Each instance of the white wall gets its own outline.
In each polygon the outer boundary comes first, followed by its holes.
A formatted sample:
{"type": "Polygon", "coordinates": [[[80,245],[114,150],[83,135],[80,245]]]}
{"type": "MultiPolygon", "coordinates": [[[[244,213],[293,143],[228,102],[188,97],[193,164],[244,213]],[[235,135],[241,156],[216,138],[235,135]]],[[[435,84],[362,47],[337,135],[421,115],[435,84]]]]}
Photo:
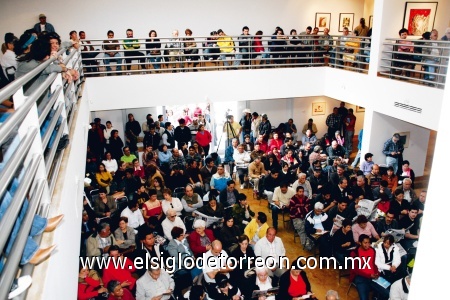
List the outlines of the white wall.
{"type": "Polygon", "coordinates": [[[219,3],[215,4],[207,0],[184,1],[180,0],[165,1],[147,0],[139,0],[131,2],[125,2],[117,0],[103,1],[92,1],[86,0],[58,2],[53,0],[32,1],[28,0],[17,1],[11,0],[3,0],[0,12],[0,36],[2,40],[5,33],[10,31],[18,35],[38,22],[38,15],[44,12],[47,16],[47,20],[64,39],[68,39],[70,30],[85,31],[88,38],[104,38],[108,30],[113,30],[118,38],[125,37],[126,28],[133,28],[136,37],[147,37],[150,29],[155,29],[160,36],[170,36],[172,29],[179,29],[183,36],[185,28],[190,28],[194,35],[209,35],[210,31],[216,30],[220,28],[230,35],[237,35],[241,33],[241,28],[246,25],[250,27],[252,33],[261,30],[266,34],[272,34],[276,26],[280,26],[287,32],[294,28],[299,32],[303,31],[308,26],[315,27],[315,12],[322,12],[332,13],[331,20],[331,33],[337,35],[339,12],[355,13],[355,20],[359,20],[363,13],[364,0],[340,0],[318,1],[296,0],[263,1],[253,0],[245,1],[229,0],[225,3],[219,3]]]}
{"type": "Polygon", "coordinates": [[[403,160],[409,160],[416,176],[423,176],[423,172],[427,155],[426,156],[430,134],[430,130],[422,127],[418,126],[375,112],[372,117],[371,130],[370,135],[366,135],[364,131],[364,139],[369,139],[368,144],[368,147],[363,147],[367,144],[363,145],[362,153],[364,154],[370,152],[374,154],[373,162],[380,164],[385,164],[385,156],[382,152],[383,144],[397,132],[410,132],[409,146],[403,151],[403,160]]]}

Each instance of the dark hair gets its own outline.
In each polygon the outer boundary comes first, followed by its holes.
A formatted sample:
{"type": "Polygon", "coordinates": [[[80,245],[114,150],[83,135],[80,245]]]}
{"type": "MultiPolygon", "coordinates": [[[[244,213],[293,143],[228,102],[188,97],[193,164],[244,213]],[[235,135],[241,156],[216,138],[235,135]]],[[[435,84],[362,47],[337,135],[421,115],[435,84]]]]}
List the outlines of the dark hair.
{"type": "Polygon", "coordinates": [[[218,153],[216,152],[214,152],[210,154],[211,158],[213,158],[215,161],[218,157],[218,153]]]}
{"type": "MultiPolygon", "coordinates": [[[[172,194],[172,192],[170,188],[164,188],[162,192],[163,194],[167,194],[171,196],[172,194]]],[[[160,177],[155,177],[158,178],[160,177]]]]}
{"type": "Polygon", "coordinates": [[[238,201],[240,201],[247,200],[247,196],[243,193],[239,193],[238,197],[238,201]]]}
{"type": "Polygon", "coordinates": [[[257,218],[260,222],[264,224],[265,223],[267,222],[267,215],[263,212],[258,212],[258,214],[257,218]]]}
{"type": "Polygon", "coordinates": [[[242,31],[247,30],[249,30],[249,27],[248,26],[244,26],[242,29],[242,31]]]}
{"type": "Polygon", "coordinates": [[[285,187],[285,188],[289,187],[289,183],[286,181],[282,181],[279,186],[280,188],[285,187]]]}
{"type": "Polygon", "coordinates": [[[71,30],[73,31],[70,31],[69,36],[69,37],[74,33],[78,33],[74,30],[71,30]]]}
{"type": "Polygon", "coordinates": [[[112,34],[113,34],[115,33],[111,30],[108,30],[107,33],[107,35],[112,34]]]}
{"type": "Polygon", "coordinates": [[[102,193],[108,194],[107,193],[106,189],[102,187],[103,188],[99,188],[99,194],[102,193]]]}
{"type": "Polygon", "coordinates": [[[207,157],[205,160],[205,164],[207,165],[214,160],[210,157],[207,157]]]}
{"type": "Polygon", "coordinates": [[[171,125],[171,122],[166,122],[164,126],[166,129],[171,125]]]}
{"type": "Polygon", "coordinates": [[[176,239],[181,236],[184,232],[184,231],[181,227],[175,226],[174,226],[171,231],[171,235],[173,239],[176,239]]]}
{"type": "Polygon", "coordinates": [[[149,189],[148,194],[150,197],[154,195],[157,195],[157,193],[156,189],[149,189]]]}
{"type": "Polygon", "coordinates": [[[116,287],[121,285],[120,281],[116,280],[112,280],[108,282],[107,287],[108,291],[111,293],[113,293],[116,287]]]}
{"type": "Polygon", "coordinates": [[[120,223],[121,221],[125,221],[123,222],[128,223],[128,217],[122,216],[119,218],[119,222],[117,223],[120,223]]]}
{"type": "Polygon", "coordinates": [[[246,240],[249,242],[249,237],[247,235],[243,234],[244,235],[240,235],[238,238],[238,243],[241,243],[246,240]]]}
{"type": "Polygon", "coordinates": [[[407,160],[403,160],[402,165],[408,164],[409,166],[410,164],[411,163],[407,160]]]}
{"type": "Polygon", "coordinates": [[[390,234],[386,234],[383,239],[383,242],[390,241],[388,242],[392,245],[393,244],[395,240],[393,236],[390,234]]]}
{"type": "Polygon", "coordinates": [[[130,200],[129,202],[128,200],[127,206],[130,210],[135,207],[136,207],[137,203],[137,201],[135,200],[130,200]]]}
{"type": "Polygon", "coordinates": [[[297,185],[296,191],[298,192],[300,190],[304,190],[304,187],[299,185],[298,187],[297,185]]]}
{"type": "Polygon", "coordinates": [[[312,28],[313,27],[309,26],[305,29],[310,30],[312,30],[312,28]]]}
{"type": "Polygon", "coordinates": [[[403,34],[401,33],[407,33],[409,36],[409,33],[407,29],[405,28],[403,28],[399,30],[399,36],[403,34]]]}
{"type": "Polygon", "coordinates": [[[347,226],[352,226],[352,221],[349,219],[344,219],[342,222],[342,227],[345,228],[347,226]]]}
{"type": "Polygon", "coordinates": [[[204,289],[202,285],[193,285],[190,290],[189,299],[190,300],[198,300],[205,294],[204,289]]]}
{"type": "Polygon", "coordinates": [[[108,250],[109,255],[112,251],[118,251],[121,249],[116,245],[111,245],[108,250]]]}
{"type": "Polygon", "coordinates": [[[397,196],[401,194],[404,194],[404,191],[401,189],[396,189],[394,192],[394,196],[397,196]]]}
{"type": "Polygon", "coordinates": [[[370,237],[369,236],[365,234],[361,234],[358,239],[358,242],[361,243],[366,239],[369,239],[370,241],[370,237]]]}
{"type": "Polygon", "coordinates": [[[367,223],[368,221],[367,217],[364,215],[359,215],[356,220],[357,225],[358,224],[367,223]]]}
{"type": "Polygon", "coordinates": [[[30,61],[32,60],[41,61],[51,54],[51,47],[50,42],[48,38],[43,38],[36,40],[33,42],[29,53],[28,53],[22,57],[20,57],[16,60],[21,61],[30,61]]]}
{"type": "Polygon", "coordinates": [[[228,180],[227,182],[227,186],[232,185],[230,184],[235,184],[235,181],[233,180],[228,180]]]}
{"type": "Polygon", "coordinates": [[[365,160],[367,161],[368,158],[373,157],[373,154],[371,153],[366,153],[364,157],[365,160]]]}

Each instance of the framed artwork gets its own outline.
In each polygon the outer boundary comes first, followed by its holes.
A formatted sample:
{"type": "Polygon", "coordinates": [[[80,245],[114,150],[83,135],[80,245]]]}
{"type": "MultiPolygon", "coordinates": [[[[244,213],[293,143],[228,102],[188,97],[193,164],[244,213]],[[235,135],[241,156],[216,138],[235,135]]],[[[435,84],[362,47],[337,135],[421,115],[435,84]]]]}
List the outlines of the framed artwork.
{"type": "Polygon", "coordinates": [[[316,13],[315,26],[319,28],[319,32],[323,32],[324,30],[324,28],[328,28],[330,27],[331,13],[316,13]]]}
{"type": "Polygon", "coordinates": [[[343,32],[344,31],[343,29],[344,27],[348,27],[349,30],[352,31],[354,26],[354,13],[340,13],[339,16],[339,32],[343,32]]]}
{"type": "Polygon", "coordinates": [[[325,114],[326,102],[315,102],[317,103],[312,103],[312,115],[323,115],[325,114]]]}
{"type": "Polygon", "coordinates": [[[400,137],[399,141],[402,143],[404,148],[408,148],[409,147],[410,133],[411,132],[399,132],[400,137]]]}
{"type": "Polygon", "coordinates": [[[438,3],[439,2],[405,2],[405,9],[403,21],[403,27],[407,29],[410,35],[415,36],[421,36],[424,32],[431,31],[434,27],[434,25],[438,3]]]}
{"type": "Polygon", "coordinates": [[[370,15],[369,20],[369,25],[368,23],[369,28],[372,28],[373,24],[373,15],[370,15]]]}
{"type": "Polygon", "coordinates": [[[365,108],[361,106],[356,106],[356,112],[365,112],[365,108]]]}

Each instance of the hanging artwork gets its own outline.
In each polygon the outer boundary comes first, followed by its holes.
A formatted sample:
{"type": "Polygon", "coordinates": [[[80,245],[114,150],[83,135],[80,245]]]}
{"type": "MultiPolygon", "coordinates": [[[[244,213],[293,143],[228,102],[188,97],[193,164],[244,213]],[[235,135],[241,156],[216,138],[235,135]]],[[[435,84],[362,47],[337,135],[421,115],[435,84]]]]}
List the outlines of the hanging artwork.
{"type": "Polygon", "coordinates": [[[315,26],[319,28],[319,32],[323,32],[325,28],[330,28],[331,13],[316,13],[316,17],[315,26]]]}
{"type": "Polygon", "coordinates": [[[409,35],[417,36],[421,36],[423,33],[428,31],[431,32],[434,27],[434,23],[438,4],[438,2],[405,2],[405,10],[403,22],[403,27],[408,30],[409,35]]]}

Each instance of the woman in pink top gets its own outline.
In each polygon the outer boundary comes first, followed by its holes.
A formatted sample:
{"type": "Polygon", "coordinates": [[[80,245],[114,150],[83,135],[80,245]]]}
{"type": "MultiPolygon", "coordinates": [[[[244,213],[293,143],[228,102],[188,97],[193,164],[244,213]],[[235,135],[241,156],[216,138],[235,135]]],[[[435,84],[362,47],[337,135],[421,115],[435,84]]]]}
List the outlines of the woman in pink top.
{"type": "Polygon", "coordinates": [[[356,220],[356,222],[352,227],[352,229],[354,240],[357,244],[358,243],[359,237],[361,234],[365,234],[375,241],[379,240],[380,238],[373,225],[368,221],[367,217],[363,215],[359,215],[356,220]]]}

